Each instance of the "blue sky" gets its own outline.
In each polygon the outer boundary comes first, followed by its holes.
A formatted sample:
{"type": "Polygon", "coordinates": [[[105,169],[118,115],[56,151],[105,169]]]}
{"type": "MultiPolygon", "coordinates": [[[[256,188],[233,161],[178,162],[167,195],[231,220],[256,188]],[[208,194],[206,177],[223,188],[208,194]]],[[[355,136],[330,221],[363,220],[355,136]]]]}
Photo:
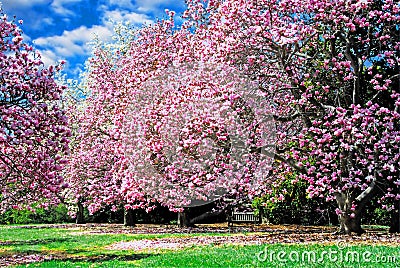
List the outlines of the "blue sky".
{"type": "Polygon", "coordinates": [[[22,28],[25,40],[42,53],[42,59],[46,65],[53,64],[60,60],[66,60],[67,64],[65,70],[69,78],[77,78],[80,71],[83,70],[84,63],[90,54],[90,47],[88,44],[92,39],[95,32],[102,40],[109,40],[113,27],[109,20],[118,21],[128,21],[132,24],[140,26],[144,23],[151,23],[155,21],[159,18],[166,18],[165,9],[174,10],[179,16],[185,8],[184,0],[66,0],[0,0],[4,12],[11,18],[15,15],[17,20],[23,20],[22,28]]]}

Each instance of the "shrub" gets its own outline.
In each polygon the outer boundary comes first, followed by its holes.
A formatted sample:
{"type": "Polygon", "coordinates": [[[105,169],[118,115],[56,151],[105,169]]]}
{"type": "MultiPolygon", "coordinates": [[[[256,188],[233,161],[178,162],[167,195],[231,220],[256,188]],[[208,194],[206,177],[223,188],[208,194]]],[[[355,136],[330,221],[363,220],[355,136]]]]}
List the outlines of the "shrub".
{"type": "Polygon", "coordinates": [[[65,205],[61,204],[60,205],[48,208],[50,209],[37,208],[33,211],[27,209],[19,210],[15,209],[7,210],[4,214],[0,215],[0,224],[29,224],[52,223],[64,223],[73,222],[73,219],[68,216],[68,211],[65,205]]]}
{"type": "Polygon", "coordinates": [[[289,224],[320,225],[337,223],[337,217],[334,212],[334,208],[321,198],[309,198],[306,192],[308,185],[306,181],[297,178],[295,174],[287,176],[285,179],[278,183],[275,183],[270,193],[260,197],[255,198],[252,205],[256,209],[256,213],[262,213],[263,218],[267,220],[267,222],[274,224],[289,224]]]}

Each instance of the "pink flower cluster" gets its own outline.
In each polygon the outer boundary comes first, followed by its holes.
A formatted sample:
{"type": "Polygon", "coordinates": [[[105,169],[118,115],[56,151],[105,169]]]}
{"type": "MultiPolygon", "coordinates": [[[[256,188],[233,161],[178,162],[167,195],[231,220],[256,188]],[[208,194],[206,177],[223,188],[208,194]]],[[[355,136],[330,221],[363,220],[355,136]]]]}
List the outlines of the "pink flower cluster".
{"type": "Polygon", "coordinates": [[[44,68],[38,52],[33,52],[32,47],[24,43],[21,30],[14,22],[9,22],[7,16],[3,15],[0,19],[0,31],[1,35],[0,44],[0,146],[0,212],[10,208],[30,207],[33,203],[45,206],[59,202],[59,194],[66,186],[60,172],[66,163],[65,155],[69,150],[68,145],[70,133],[67,117],[61,106],[61,96],[63,92],[63,88],[57,85],[54,80],[54,75],[56,71],[60,70],[61,66],[44,68]]]}

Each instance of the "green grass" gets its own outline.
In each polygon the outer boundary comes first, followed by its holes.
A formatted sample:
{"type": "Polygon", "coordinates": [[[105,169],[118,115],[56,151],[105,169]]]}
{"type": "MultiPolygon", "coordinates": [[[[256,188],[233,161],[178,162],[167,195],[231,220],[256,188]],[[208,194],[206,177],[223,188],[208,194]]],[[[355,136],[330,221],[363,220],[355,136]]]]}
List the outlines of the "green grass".
{"type": "Polygon", "coordinates": [[[400,267],[400,256],[398,247],[376,246],[355,246],[339,251],[336,246],[324,246],[315,244],[309,245],[285,245],[279,244],[277,245],[261,246],[257,245],[249,246],[233,246],[233,245],[218,247],[211,246],[194,248],[176,252],[167,252],[161,255],[151,256],[142,259],[136,262],[139,266],[148,267],[400,267]],[[392,256],[396,256],[396,261],[387,259],[392,256]]]}
{"type": "Polygon", "coordinates": [[[116,242],[146,239],[164,238],[173,237],[181,237],[207,235],[217,235],[215,234],[129,234],[82,234],[81,230],[73,229],[64,229],[48,228],[38,229],[16,228],[3,228],[0,228],[0,241],[6,241],[6,245],[0,247],[0,255],[2,251],[8,251],[26,253],[45,252],[54,253],[73,254],[77,256],[89,256],[106,255],[110,253],[113,255],[122,255],[128,251],[112,251],[103,248],[116,242]]]}
{"type": "Polygon", "coordinates": [[[86,234],[77,229],[53,229],[47,228],[35,229],[0,227],[0,257],[18,254],[50,254],[58,256],[59,260],[54,260],[29,264],[29,267],[144,267],[400,267],[400,247],[377,245],[352,245],[341,250],[335,245],[306,244],[298,245],[284,245],[280,244],[243,246],[233,245],[222,245],[194,246],[181,250],[150,250],[139,252],[131,250],[107,250],[105,247],[116,242],[144,239],[176,237],[222,235],[219,234],[86,234]],[[395,261],[387,259],[393,256],[397,257],[395,261]]]}

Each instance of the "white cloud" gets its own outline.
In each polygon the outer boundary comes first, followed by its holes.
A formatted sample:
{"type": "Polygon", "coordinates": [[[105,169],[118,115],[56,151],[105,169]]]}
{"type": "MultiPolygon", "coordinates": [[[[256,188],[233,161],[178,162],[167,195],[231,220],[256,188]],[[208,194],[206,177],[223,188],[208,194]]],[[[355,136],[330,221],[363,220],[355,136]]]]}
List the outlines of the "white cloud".
{"type": "Polygon", "coordinates": [[[75,78],[79,77],[79,76],[83,71],[84,73],[85,67],[85,65],[83,64],[76,64],[74,67],[70,68],[71,66],[68,65],[68,62],[65,67],[66,70],[67,68],[70,75],[71,73],[72,77],[77,77],[75,78]]]}
{"type": "Polygon", "coordinates": [[[76,17],[77,13],[73,8],[73,5],[81,2],[85,2],[88,0],[10,0],[1,2],[3,0],[0,0],[1,5],[6,13],[11,17],[15,15],[19,18],[21,18],[25,20],[29,26],[24,26],[34,29],[39,30],[48,25],[55,25],[54,21],[56,17],[61,17],[64,21],[69,22],[71,17],[76,17]]]}
{"type": "Polygon", "coordinates": [[[10,0],[8,1],[3,1],[2,4],[5,10],[26,10],[34,6],[44,6],[49,5],[54,12],[60,15],[69,16],[74,15],[74,10],[71,10],[65,7],[66,5],[73,4],[81,2],[86,0],[10,0]]]}
{"type": "Polygon", "coordinates": [[[56,64],[59,60],[64,59],[71,62],[71,66],[65,66],[69,71],[75,75],[83,68],[83,65],[79,65],[79,61],[84,59],[90,55],[91,49],[89,42],[93,40],[95,33],[102,41],[111,41],[111,37],[113,33],[113,25],[109,23],[110,21],[119,22],[128,22],[132,25],[139,26],[153,23],[153,17],[163,13],[165,6],[179,6],[178,2],[185,2],[182,0],[177,1],[165,0],[100,0],[96,1],[82,0],[0,0],[5,2],[3,5],[6,11],[11,10],[27,22],[24,28],[29,27],[36,30],[36,32],[41,34],[41,37],[33,36],[29,40],[29,36],[25,36],[25,41],[32,42],[34,47],[40,51],[42,59],[46,66],[52,64],[56,64]],[[53,30],[54,29],[60,30],[63,25],[67,25],[69,29],[76,27],[71,30],[65,30],[61,33],[53,30]],[[86,15],[91,16],[87,21],[83,16],[86,15]],[[98,25],[89,25],[95,21],[98,25]],[[88,8],[92,8],[92,13],[88,8]]]}
{"type": "MultiPolygon", "coordinates": [[[[37,38],[32,41],[35,48],[39,50],[42,56],[42,60],[46,66],[56,64],[59,60],[66,59],[68,64],[64,67],[74,76],[82,70],[83,66],[69,66],[68,61],[74,61],[78,58],[84,59],[90,55],[92,49],[89,43],[93,40],[95,36],[96,36],[103,41],[110,41],[113,33],[113,24],[109,23],[110,21],[121,22],[119,21],[128,22],[128,21],[133,25],[140,25],[144,23],[152,23],[151,19],[148,15],[128,11],[130,10],[109,10],[107,6],[99,6],[101,25],[96,25],[88,26],[82,25],[72,30],[64,30],[60,35],[44,36],[37,38]]],[[[60,7],[59,11],[69,2],[78,0],[57,0],[52,2],[58,5],[52,5],[52,8],[60,7]]],[[[48,21],[50,24],[52,21],[48,21]]]]}
{"type": "Polygon", "coordinates": [[[131,0],[108,0],[108,2],[110,5],[114,5],[120,7],[120,8],[129,9],[131,10],[134,9],[134,5],[133,5],[131,0]]]}
{"type": "Polygon", "coordinates": [[[24,42],[29,43],[31,40],[30,36],[29,36],[24,33],[22,35],[24,42]]]}
{"type": "Polygon", "coordinates": [[[49,50],[42,50],[40,51],[41,59],[45,66],[54,65],[55,65],[61,60],[53,51],[49,50]]]}
{"type": "Polygon", "coordinates": [[[115,10],[111,11],[105,11],[103,17],[103,23],[106,23],[111,20],[111,21],[118,22],[129,22],[134,25],[141,25],[145,23],[149,24],[153,22],[147,15],[133,12],[131,12],[124,10],[115,10]]]}
{"type": "Polygon", "coordinates": [[[51,4],[52,9],[58,14],[66,16],[74,15],[74,10],[71,10],[65,7],[65,5],[70,4],[78,3],[84,0],[53,0],[51,4]]]}
{"type": "Polygon", "coordinates": [[[47,18],[43,18],[41,21],[42,24],[50,25],[54,25],[54,19],[50,17],[45,17],[47,18]]]}
{"type": "Polygon", "coordinates": [[[139,12],[151,13],[155,14],[160,12],[164,12],[163,7],[170,6],[180,6],[184,4],[183,0],[174,1],[168,0],[105,0],[105,6],[109,7],[110,6],[116,6],[122,9],[127,10],[139,12]]]}
{"type": "Polygon", "coordinates": [[[103,40],[109,40],[112,34],[110,27],[104,26],[95,25],[90,28],[85,27],[87,26],[81,26],[78,28],[71,31],[64,31],[62,35],[46,37],[41,37],[34,40],[34,45],[42,51],[48,50],[53,52],[59,57],[66,58],[76,56],[88,55],[90,52],[90,48],[88,44],[93,39],[96,33],[103,40]]]}
{"type": "Polygon", "coordinates": [[[136,0],[136,6],[138,11],[144,12],[155,11],[160,8],[160,6],[171,4],[172,1],[168,0],[136,0]]]}
{"type": "Polygon", "coordinates": [[[6,9],[12,9],[28,7],[39,5],[49,4],[53,1],[49,0],[12,0],[7,1],[2,1],[1,5],[6,9]]]}

